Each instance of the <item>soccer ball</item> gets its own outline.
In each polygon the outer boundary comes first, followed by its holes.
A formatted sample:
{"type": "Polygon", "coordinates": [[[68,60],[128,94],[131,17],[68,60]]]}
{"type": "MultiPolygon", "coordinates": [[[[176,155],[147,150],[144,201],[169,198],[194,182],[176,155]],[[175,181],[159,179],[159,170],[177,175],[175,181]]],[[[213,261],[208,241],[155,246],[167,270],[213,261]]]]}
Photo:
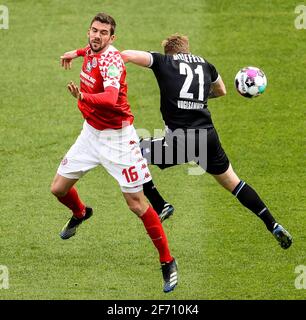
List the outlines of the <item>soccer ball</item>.
{"type": "Polygon", "coordinates": [[[239,94],[240,94],[245,97],[250,98],[256,97],[260,95],[265,91],[267,84],[267,79],[263,71],[260,69],[256,67],[249,66],[239,70],[235,78],[235,86],[239,94]]]}

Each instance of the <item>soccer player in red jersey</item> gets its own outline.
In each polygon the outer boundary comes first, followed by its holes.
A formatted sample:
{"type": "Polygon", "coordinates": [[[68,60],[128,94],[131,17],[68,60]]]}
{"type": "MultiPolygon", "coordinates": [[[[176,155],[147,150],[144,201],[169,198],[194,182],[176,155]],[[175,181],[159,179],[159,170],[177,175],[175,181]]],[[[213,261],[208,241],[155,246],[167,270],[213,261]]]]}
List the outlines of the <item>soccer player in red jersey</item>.
{"type": "Polygon", "coordinates": [[[133,118],[127,98],[126,70],[119,51],[112,46],[116,24],[112,17],[104,13],[99,13],[92,20],[88,34],[89,45],[85,48],[68,52],[61,57],[62,65],[65,69],[70,68],[72,59],[82,55],[84,60],[80,76],[81,83],[80,88],[71,81],[68,85],[68,89],[73,97],[77,99],[79,108],[85,120],[82,131],[74,144],[67,153],[59,166],[51,187],[51,191],[59,201],[71,210],[73,215],[64,226],[60,234],[62,239],[68,239],[76,234],[77,227],[85,220],[91,217],[93,212],[92,208],[86,206],[80,198],[74,185],[83,175],[98,165],[102,165],[118,182],[128,206],[142,221],[147,232],[158,251],[164,280],[164,292],[172,291],[177,284],[177,268],[175,260],[170,253],[168,241],[156,211],[149,205],[143,193],[143,184],[152,179],[147,165],[146,159],[142,157],[137,134],[133,125],[133,118]]]}

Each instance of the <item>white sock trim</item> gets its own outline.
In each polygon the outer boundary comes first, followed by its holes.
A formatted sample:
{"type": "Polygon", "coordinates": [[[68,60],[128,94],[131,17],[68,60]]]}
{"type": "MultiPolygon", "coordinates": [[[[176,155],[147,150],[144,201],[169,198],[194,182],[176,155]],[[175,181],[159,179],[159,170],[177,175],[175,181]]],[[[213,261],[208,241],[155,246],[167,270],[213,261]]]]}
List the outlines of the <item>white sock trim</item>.
{"type": "Polygon", "coordinates": [[[246,183],[244,182],[243,182],[239,189],[237,191],[235,195],[235,197],[237,197],[239,193],[246,183]]]}
{"type": "Polygon", "coordinates": [[[258,213],[258,217],[259,216],[267,210],[266,206],[265,208],[258,213]]]}

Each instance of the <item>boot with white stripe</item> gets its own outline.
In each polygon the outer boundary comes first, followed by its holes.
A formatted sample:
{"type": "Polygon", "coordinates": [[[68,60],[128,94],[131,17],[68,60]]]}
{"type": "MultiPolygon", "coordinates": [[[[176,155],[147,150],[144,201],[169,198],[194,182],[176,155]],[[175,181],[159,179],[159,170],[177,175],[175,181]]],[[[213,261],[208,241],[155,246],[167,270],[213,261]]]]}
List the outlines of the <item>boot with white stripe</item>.
{"type": "Polygon", "coordinates": [[[272,233],[277,241],[278,241],[280,245],[283,249],[287,249],[291,246],[292,242],[292,237],[288,231],[278,223],[275,223],[272,233]]]}
{"type": "Polygon", "coordinates": [[[161,222],[162,222],[167,219],[172,215],[173,215],[174,209],[174,208],[171,204],[167,203],[165,203],[163,208],[162,212],[161,212],[158,214],[161,222]]]}
{"type": "Polygon", "coordinates": [[[174,290],[175,287],[178,283],[178,275],[177,270],[178,272],[177,265],[175,259],[174,259],[169,263],[164,263],[161,265],[164,282],[163,292],[167,293],[174,290]]]}

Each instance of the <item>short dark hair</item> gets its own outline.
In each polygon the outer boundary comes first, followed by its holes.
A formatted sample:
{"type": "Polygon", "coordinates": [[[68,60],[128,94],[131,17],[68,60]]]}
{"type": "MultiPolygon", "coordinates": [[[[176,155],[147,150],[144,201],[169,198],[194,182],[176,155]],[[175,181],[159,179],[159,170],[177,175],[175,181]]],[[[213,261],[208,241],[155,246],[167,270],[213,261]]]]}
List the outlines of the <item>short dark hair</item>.
{"type": "Polygon", "coordinates": [[[98,13],[92,20],[90,26],[90,28],[95,21],[99,21],[99,22],[111,25],[111,27],[110,32],[112,36],[115,33],[116,23],[114,19],[109,15],[105,13],[98,13]]]}

